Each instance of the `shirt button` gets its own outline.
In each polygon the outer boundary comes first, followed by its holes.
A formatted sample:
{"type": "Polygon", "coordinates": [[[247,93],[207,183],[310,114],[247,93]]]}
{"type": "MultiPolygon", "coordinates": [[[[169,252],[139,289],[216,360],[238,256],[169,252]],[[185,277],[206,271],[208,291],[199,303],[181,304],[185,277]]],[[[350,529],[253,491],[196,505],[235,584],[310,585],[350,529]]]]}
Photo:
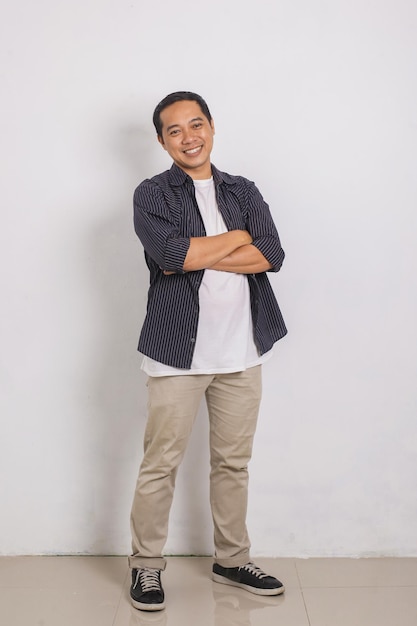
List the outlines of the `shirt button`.
{"type": "Polygon", "coordinates": [[[195,343],[196,339],[195,338],[191,338],[190,342],[191,341],[193,343],[195,343]]]}

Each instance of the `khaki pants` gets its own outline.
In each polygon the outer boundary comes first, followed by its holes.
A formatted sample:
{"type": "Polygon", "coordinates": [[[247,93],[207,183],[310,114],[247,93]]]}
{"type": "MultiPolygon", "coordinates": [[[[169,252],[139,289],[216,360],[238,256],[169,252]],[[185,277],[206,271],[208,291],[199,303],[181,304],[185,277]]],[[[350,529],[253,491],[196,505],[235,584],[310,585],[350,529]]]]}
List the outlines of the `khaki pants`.
{"type": "Polygon", "coordinates": [[[129,562],[131,568],[150,567],[164,570],[166,563],[162,553],[167,538],[169,514],[172,502],[177,471],[183,458],[196,415],[203,396],[206,397],[210,423],[210,500],[214,526],[215,560],[224,567],[235,567],[243,565],[249,561],[250,543],[246,527],[248,480],[247,466],[251,456],[261,396],[261,366],[256,366],[245,371],[227,374],[150,377],[148,381],[148,420],[144,437],[144,455],[137,482],[131,516],[132,552],[129,562]]]}

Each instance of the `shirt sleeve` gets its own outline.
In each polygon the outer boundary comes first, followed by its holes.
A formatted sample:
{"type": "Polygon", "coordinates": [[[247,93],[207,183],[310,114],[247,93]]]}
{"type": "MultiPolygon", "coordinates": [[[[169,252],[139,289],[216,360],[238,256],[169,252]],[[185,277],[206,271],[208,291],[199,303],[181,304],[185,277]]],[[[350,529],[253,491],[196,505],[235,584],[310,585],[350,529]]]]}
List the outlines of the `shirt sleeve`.
{"type": "Polygon", "coordinates": [[[270,212],[268,204],[264,200],[261,194],[253,182],[248,181],[248,207],[247,228],[253,239],[253,245],[256,246],[273,267],[268,271],[278,272],[282,265],[285,255],[284,251],[281,245],[278,233],[270,212]]]}
{"type": "Polygon", "coordinates": [[[134,224],[135,230],[146,252],[159,266],[163,270],[179,273],[183,273],[183,267],[190,243],[190,238],[182,236],[179,230],[179,226],[172,217],[167,203],[161,190],[158,185],[149,180],[145,180],[136,189],[134,195],[134,224]]]}

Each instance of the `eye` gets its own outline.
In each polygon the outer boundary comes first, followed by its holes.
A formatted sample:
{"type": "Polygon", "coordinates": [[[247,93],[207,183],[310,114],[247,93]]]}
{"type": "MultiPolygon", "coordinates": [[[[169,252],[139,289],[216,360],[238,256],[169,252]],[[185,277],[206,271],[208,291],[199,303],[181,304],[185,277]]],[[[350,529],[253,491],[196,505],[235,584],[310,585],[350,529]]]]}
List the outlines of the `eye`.
{"type": "Polygon", "coordinates": [[[196,122],[193,126],[194,129],[198,129],[198,128],[202,127],[202,123],[200,122],[196,122]]]}
{"type": "Polygon", "coordinates": [[[171,130],[169,134],[171,135],[169,136],[174,136],[178,134],[180,132],[179,129],[174,129],[172,130],[171,130]]]}

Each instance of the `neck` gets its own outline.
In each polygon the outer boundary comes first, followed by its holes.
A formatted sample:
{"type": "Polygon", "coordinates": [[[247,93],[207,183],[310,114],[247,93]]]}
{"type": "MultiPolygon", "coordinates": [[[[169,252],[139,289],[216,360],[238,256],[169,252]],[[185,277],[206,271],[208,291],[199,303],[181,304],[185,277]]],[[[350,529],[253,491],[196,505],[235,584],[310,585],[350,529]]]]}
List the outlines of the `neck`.
{"type": "Polygon", "coordinates": [[[194,180],[206,180],[212,178],[212,170],[210,162],[208,165],[201,168],[192,169],[188,169],[182,168],[181,169],[194,180]]]}

